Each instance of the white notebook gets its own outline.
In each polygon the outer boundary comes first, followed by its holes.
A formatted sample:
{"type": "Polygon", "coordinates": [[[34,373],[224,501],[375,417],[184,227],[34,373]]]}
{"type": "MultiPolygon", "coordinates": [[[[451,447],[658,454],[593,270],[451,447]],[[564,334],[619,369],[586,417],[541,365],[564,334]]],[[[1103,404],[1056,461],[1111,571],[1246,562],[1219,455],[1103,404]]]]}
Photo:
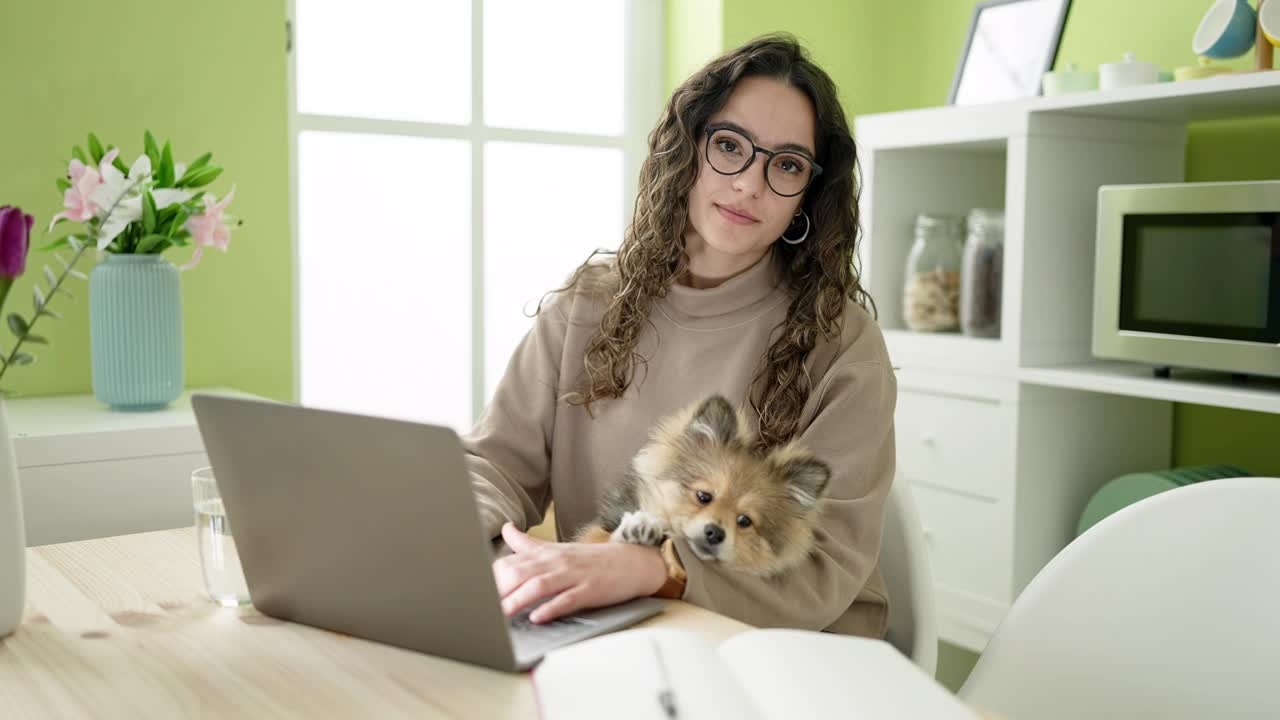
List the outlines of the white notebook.
{"type": "Polygon", "coordinates": [[[978,716],[893,647],[883,641],[814,632],[768,629],[747,631],[713,646],[689,631],[665,629],[633,629],[600,637],[550,652],[532,674],[541,717],[545,720],[646,720],[720,718],[739,720],[795,720],[801,718],[832,718],[972,720],[978,716]]]}

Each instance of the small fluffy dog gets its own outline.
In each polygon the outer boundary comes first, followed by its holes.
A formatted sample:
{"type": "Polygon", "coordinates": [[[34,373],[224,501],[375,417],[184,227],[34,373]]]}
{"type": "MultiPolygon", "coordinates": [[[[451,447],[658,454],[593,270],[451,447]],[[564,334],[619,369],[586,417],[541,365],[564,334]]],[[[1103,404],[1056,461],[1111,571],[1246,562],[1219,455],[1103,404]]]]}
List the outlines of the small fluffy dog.
{"type": "Polygon", "coordinates": [[[753,439],[744,416],[718,394],[676,413],[659,423],[648,442],[637,454],[625,479],[602,499],[599,516],[576,535],[576,542],[624,542],[659,546],[667,536],[682,536],[700,560],[720,562],[734,569],[757,575],[775,575],[802,561],[812,549],[814,520],[831,475],[829,466],[791,443],[762,456],[751,448],[753,439]]]}

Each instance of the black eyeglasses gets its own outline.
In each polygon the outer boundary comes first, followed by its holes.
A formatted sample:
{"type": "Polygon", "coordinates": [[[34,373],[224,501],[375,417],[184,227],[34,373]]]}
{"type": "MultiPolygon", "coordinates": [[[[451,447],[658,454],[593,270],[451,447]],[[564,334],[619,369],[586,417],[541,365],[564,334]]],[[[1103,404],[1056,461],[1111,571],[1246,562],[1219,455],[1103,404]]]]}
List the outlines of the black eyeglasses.
{"type": "Polygon", "coordinates": [[[792,151],[773,151],[760,147],[741,132],[726,126],[710,126],[705,131],[707,137],[705,154],[711,167],[717,172],[724,175],[735,175],[744,172],[753,162],[757,154],[764,154],[768,159],[764,174],[767,183],[773,192],[783,197],[793,197],[802,193],[822,171],[821,167],[806,155],[792,151]]]}

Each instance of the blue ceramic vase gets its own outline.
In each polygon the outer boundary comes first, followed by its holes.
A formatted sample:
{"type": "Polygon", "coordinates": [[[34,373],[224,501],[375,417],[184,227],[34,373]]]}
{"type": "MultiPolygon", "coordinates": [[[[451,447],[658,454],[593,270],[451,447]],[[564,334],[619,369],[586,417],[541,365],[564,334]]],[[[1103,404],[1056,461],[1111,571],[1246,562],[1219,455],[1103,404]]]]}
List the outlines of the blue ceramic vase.
{"type": "Polygon", "coordinates": [[[178,268],[158,254],[110,254],[89,273],[92,379],[95,397],[115,410],[152,410],[166,407],[183,392],[184,380],[181,292],[178,268]]]}

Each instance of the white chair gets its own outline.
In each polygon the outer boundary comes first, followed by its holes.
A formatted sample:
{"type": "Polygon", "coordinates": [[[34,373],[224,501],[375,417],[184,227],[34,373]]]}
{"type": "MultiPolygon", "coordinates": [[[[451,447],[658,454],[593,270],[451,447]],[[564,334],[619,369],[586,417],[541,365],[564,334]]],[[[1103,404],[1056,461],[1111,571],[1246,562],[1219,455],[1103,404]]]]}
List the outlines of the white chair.
{"type": "Polygon", "coordinates": [[[1280,659],[1280,478],[1234,478],[1208,481],[1171,490],[1126,507],[1090,528],[1049,562],[1017,598],[958,695],[973,707],[1018,720],[1065,718],[1280,718],[1280,693],[1275,691],[1280,659]]]}
{"type": "Polygon", "coordinates": [[[880,568],[889,596],[889,614],[886,640],[932,677],[936,671],[938,644],[932,574],[926,541],[908,480],[894,479],[887,499],[880,553],[880,568]]]}

